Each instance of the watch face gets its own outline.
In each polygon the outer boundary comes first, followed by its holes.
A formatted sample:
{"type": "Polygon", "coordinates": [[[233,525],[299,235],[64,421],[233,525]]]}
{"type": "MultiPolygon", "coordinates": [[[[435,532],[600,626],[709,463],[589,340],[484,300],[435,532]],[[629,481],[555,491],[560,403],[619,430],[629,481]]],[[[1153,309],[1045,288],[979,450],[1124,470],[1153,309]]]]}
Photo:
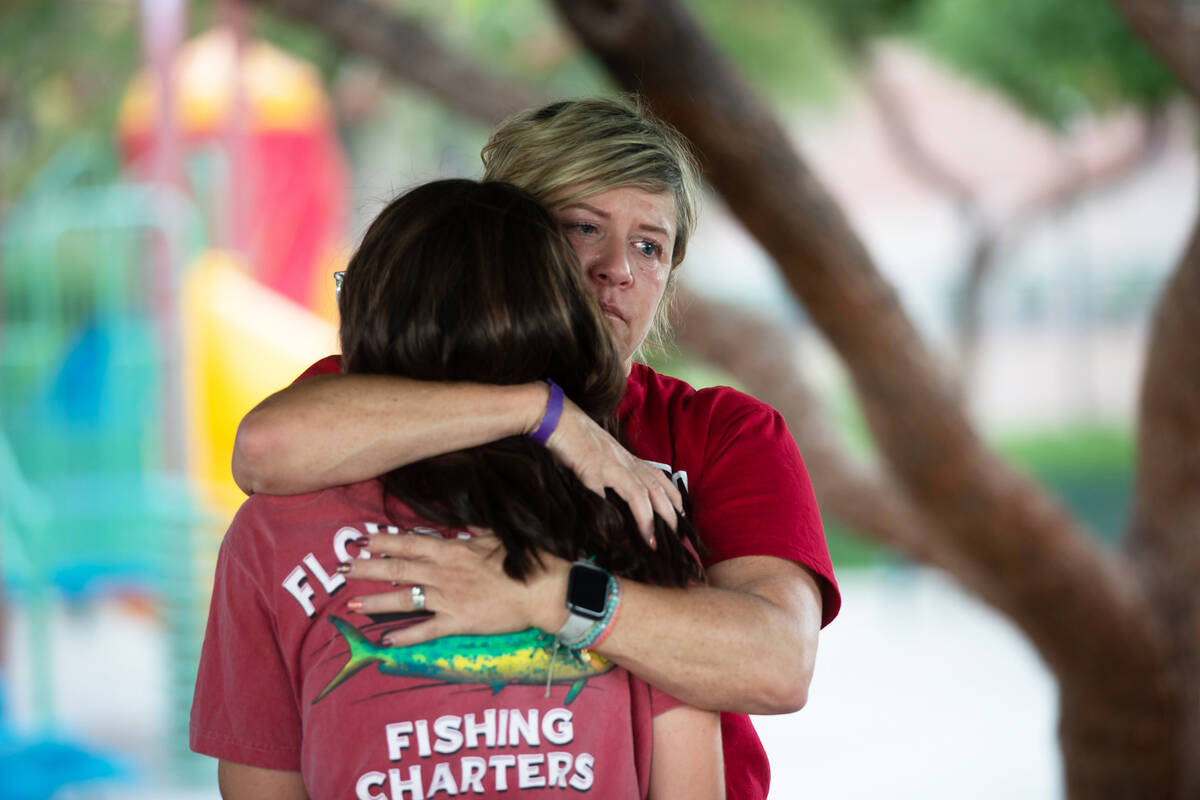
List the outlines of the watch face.
{"type": "Polygon", "coordinates": [[[608,584],[610,579],[608,573],[597,567],[576,564],[569,573],[567,597],[567,607],[571,612],[596,619],[603,617],[608,597],[608,584]]]}

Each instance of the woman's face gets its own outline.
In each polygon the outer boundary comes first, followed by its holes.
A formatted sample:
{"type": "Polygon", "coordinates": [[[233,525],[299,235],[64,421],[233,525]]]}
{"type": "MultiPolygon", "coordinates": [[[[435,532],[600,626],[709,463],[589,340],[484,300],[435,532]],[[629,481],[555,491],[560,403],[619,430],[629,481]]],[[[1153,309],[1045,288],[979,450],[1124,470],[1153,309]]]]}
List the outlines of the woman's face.
{"type": "MultiPolygon", "coordinates": [[[[674,197],[668,192],[654,193],[632,187],[619,187],[563,205],[551,204],[554,215],[565,231],[579,258],[585,279],[599,301],[615,343],[627,370],[631,367],[633,355],[648,334],[669,278],[676,225],[674,197]]],[[[577,194],[579,187],[568,187],[563,193],[567,197],[577,194]]]]}

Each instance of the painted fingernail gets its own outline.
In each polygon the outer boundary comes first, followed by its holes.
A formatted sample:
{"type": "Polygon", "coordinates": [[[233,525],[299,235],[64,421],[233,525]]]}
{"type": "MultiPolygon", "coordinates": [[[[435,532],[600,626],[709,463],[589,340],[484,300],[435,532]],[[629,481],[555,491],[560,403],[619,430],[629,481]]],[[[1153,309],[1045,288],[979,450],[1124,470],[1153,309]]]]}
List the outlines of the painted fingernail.
{"type": "Polygon", "coordinates": [[[648,539],[648,543],[651,548],[657,550],[657,544],[656,537],[652,536],[648,539]]]}
{"type": "Polygon", "coordinates": [[[354,599],[347,601],[346,606],[347,608],[354,611],[361,610],[363,606],[363,602],[361,600],[354,599]]]}
{"type": "Polygon", "coordinates": [[[336,568],[336,571],[340,573],[345,574],[349,573],[352,565],[348,563],[339,564],[336,568]]]}
{"type": "Polygon", "coordinates": [[[384,646],[389,647],[393,645],[393,640],[388,636],[384,636],[381,640],[381,644],[384,646]]]}
{"type": "Polygon", "coordinates": [[[362,536],[354,540],[354,543],[363,548],[369,547],[370,543],[370,538],[366,536],[362,536]]]}

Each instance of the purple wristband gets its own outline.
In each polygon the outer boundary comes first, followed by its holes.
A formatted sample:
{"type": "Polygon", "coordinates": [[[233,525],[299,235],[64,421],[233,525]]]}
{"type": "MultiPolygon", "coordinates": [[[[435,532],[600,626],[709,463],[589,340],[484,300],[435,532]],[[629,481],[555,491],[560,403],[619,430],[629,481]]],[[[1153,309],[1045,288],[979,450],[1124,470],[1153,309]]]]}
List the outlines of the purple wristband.
{"type": "Polygon", "coordinates": [[[545,445],[555,430],[562,414],[564,399],[564,392],[552,379],[544,379],[551,389],[543,418],[539,426],[529,437],[540,444],[545,445]]]}

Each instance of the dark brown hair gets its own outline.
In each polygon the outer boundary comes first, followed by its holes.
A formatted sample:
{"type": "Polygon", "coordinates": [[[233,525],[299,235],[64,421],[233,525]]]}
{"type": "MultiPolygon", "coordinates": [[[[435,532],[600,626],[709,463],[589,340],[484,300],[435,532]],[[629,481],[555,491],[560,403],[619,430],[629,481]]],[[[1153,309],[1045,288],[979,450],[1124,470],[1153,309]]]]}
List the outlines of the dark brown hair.
{"type": "MultiPolygon", "coordinates": [[[[347,269],[340,298],[343,369],[349,373],[395,374],[426,381],[469,381],[508,385],[552,378],[582,410],[610,431],[625,384],[624,370],[596,303],[583,284],[575,255],[548,213],[526,193],[505,183],[443,180],[421,186],[392,201],[372,223],[347,269]]],[[[682,541],[695,535],[683,520],[678,535],[656,517],[657,552],[646,546],[626,505],[611,490],[605,499],[590,491],[543,446],[521,435],[419,461],[391,472],[383,478],[385,488],[423,518],[446,526],[478,525],[492,529],[506,548],[505,571],[518,580],[527,574],[541,549],[572,561],[587,556],[614,572],[661,584],[682,585],[702,575],[682,541]]]]}

